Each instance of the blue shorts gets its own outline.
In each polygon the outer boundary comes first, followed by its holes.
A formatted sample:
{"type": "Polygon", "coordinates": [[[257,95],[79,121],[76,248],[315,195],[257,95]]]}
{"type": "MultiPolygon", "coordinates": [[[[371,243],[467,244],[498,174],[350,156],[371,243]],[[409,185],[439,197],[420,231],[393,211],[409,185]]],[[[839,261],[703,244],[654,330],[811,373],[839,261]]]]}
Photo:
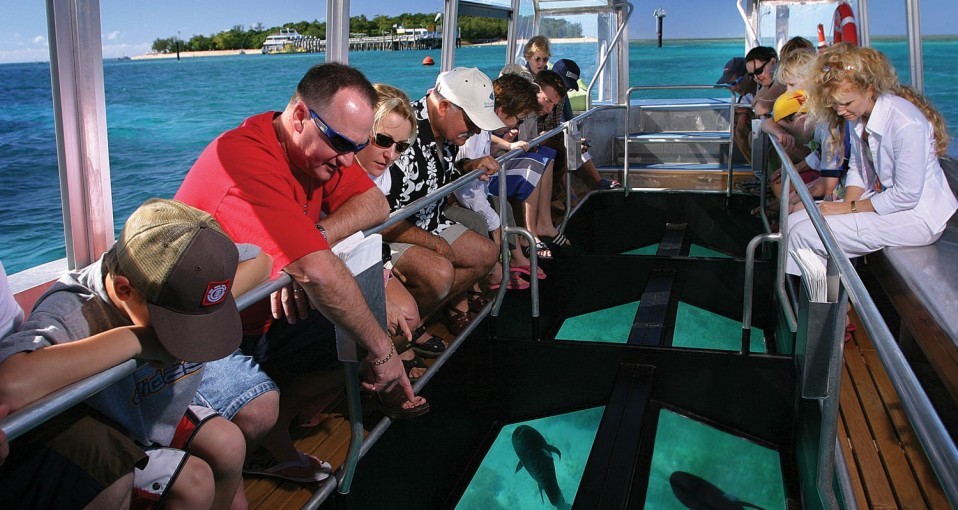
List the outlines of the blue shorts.
{"type": "Polygon", "coordinates": [[[206,363],[204,377],[194,401],[199,404],[210,407],[231,421],[242,407],[267,392],[274,391],[301,374],[334,370],[342,367],[337,355],[334,325],[317,310],[310,310],[307,319],[290,324],[283,320],[275,321],[267,333],[259,336],[248,336],[243,339],[241,349],[222,359],[206,363]]]}
{"type": "Polygon", "coordinates": [[[260,367],[252,357],[244,354],[241,350],[236,350],[227,357],[206,363],[203,379],[194,398],[195,403],[212,408],[228,420],[232,420],[241,408],[256,398],[270,391],[278,391],[278,386],[260,367]]]}
{"type": "MultiPolygon", "coordinates": [[[[555,160],[557,152],[549,147],[541,146],[507,161],[504,165],[506,172],[506,196],[522,201],[526,200],[538,184],[543,173],[549,164],[555,160]]],[[[488,184],[489,194],[498,196],[499,191],[498,174],[490,177],[488,184]]]]}

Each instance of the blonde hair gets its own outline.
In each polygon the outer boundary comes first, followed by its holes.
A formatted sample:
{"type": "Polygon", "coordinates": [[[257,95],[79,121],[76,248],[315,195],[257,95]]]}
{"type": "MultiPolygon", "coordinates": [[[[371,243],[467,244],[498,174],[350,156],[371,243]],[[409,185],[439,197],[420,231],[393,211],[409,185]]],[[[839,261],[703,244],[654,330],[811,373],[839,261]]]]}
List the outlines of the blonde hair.
{"type": "Polygon", "coordinates": [[[526,60],[530,59],[536,51],[543,53],[548,57],[551,57],[551,52],[549,39],[541,35],[536,35],[529,39],[525,45],[523,55],[526,60]]]}
{"type": "Polygon", "coordinates": [[[847,43],[841,43],[830,47],[818,55],[813,65],[813,77],[808,85],[810,115],[818,122],[823,122],[829,125],[832,138],[840,136],[837,128],[845,121],[834,110],[834,97],[839,88],[844,85],[850,86],[863,93],[872,88],[875,98],[887,92],[904,98],[921,110],[926,118],[933,126],[937,156],[946,154],[950,137],[945,122],[939,113],[922,94],[910,87],[901,84],[893,67],[885,55],[871,48],[863,48],[847,43]]]}
{"type": "Polygon", "coordinates": [[[381,83],[373,84],[373,86],[379,96],[376,105],[376,110],[372,131],[376,132],[385,118],[391,113],[395,113],[409,122],[411,129],[408,141],[411,142],[416,138],[418,124],[414,113],[410,105],[410,99],[403,91],[393,86],[381,83]]]}
{"type": "Polygon", "coordinates": [[[774,79],[779,83],[784,84],[791,78],[800,78],[804,88],[808,85],[812,65],[816,58],[815,52],[805,51],[792,51],[783,57],[776,71],[774,79]]]}

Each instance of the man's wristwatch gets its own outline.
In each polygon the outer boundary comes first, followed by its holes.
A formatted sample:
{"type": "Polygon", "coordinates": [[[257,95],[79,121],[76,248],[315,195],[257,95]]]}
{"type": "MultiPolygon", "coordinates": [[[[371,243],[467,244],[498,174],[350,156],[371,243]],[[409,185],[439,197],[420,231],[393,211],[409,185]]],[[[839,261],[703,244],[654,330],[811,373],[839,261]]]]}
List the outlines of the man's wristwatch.
{"type": "Polygon", "coordinates": [[[462,158],[454,163],[454,167],[461,173],[465,173],[466,172],[465,167],[467,163],[472,160],[469,158],[462,158]]]}
{"type": "Polygon", "coordinates": [[[328,237],[327,233],[325,229],[321,224],[317,223],[315,226],[327,242],[328,244],[328,237]]]}
{"type": "Polygon", "coordinates": [[[853,213],[857,213],[858,211],[857,212],[856,200],[855,202],[854,200],[850,202],[851,212],[853,213]]]}

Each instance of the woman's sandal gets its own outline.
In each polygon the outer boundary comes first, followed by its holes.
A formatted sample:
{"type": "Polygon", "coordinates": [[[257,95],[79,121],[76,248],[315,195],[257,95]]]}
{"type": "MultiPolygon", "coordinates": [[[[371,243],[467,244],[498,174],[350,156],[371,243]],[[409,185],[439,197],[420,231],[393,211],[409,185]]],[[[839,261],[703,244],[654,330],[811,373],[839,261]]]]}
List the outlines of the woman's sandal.
{"type": "Polygon", "coordinates": [[[490,301],[484,292],[472,290],[471,289],[466,291],[469,311],[477,315],[490,301]]]}
{"type": "Polygon", "coordinates": [[[462,311],[450,306],[444,314],[445,323],[449,332],[457,336],[468,326],[471,321],[467,311],[462,311]]]}
{"type": "MultiPolygon", "coordinates": [[[[515,270],[510,270],[510,276],[506,287],[510,290],[523,290],[528,289],[532,284],[521,277],[523,272],[515,270]]],[[[498,282],[494,284],[490,285],[490,290],[497,290],[501,286],[498,282]]]]}
{"type": "Polygon", "coordinates": [[[410,407],[403,405],[408,402],[401,386],[397,384],[391,389],[378,392],[361,391],[361,396],[364,406],[369,410],[378,412],[392,419],[406,419],[420,416],[427,413],[430,408],[429,402],[423,402],[422,404],[410,407]]]}
{"type": "Polygon", "coordinates": [[[421,342],[417,342],[426,332],[426,326],[421,326],[412,333],[413,340],[412,347],[415,352],[423,357],[434,358],[439,356],[445,351],[446,347],[445,343],[437,337],[430,335],[429,338],[421,342]]]}

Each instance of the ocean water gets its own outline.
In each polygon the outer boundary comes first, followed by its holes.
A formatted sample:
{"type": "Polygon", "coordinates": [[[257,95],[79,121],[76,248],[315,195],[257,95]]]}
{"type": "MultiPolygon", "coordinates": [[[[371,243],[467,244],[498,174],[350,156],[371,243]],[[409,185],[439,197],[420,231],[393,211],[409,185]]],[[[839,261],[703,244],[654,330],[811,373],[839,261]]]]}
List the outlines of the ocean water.
{"type": "MultiPolygon", "coordinates": [[[[239,124],[245,117],[267,110],[282,110],[303,72],[324,58],[322,54],[255,56],[105,62],[104,72],[115,221],[118,228],[135,207],[149,197],[171,197],[197,155],[216,135],[239,124]]],[[[0,64],[0,222],[3,226],[0,259],[10,274],[65,256],[48,63],[0,64]]],[[[714,83],[728,58],[741,54],[744,47],[741,40],[670,40],[660,49],[650,42],[633,42],[630,49],[631,83],[637,85],[714,83]]],[[[360,52],[350,53],[350,64],[362,70],[371,80],[387,82],[406,91],[414,99],[421,97],[434,81],[439,68],[420,65],[427,54],[438,61],[439,51],[434,51],[360,52]]],[[[928,40],[924,46],[926,92],[944,115],[953,133],[958,132],[958,90],[953,86],[954,69],[958,67],[958,39],[928,40]]],[[[494,77],[505,61],[505,46],[464,47],[457,52],[457,65],[476,66],[494,77]]],[[[575,59],[587,77],[593,74],[598,58],[594,44],[576,43],[555,45],[554,57],[575,59]]],[[[904,40],[876,41],[875,47],[886,52],[907,81],[907,47],[904,40]]],[[[958,155],[958,144],[952,144],[951,155],[958,155]]]]}

